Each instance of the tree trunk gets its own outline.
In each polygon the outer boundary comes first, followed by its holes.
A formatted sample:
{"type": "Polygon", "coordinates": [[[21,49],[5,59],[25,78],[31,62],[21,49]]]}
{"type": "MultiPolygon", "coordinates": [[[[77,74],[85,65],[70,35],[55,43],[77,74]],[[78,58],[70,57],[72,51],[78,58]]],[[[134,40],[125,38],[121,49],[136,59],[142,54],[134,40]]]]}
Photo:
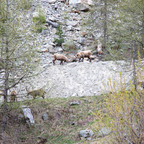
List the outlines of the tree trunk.
{"type": "Polygon", "coordinates": [[[134,40],[133,43],[133,52],[132,56],[133,62],[133,83],[135,87],[135,90],[137,90],[137,83],[136,70],[136,62],[135,64],[136,56],[136,45],[134,40]]]}
{"type": "Polygon", "coordinates": [[[107,0],[104,0],[104,47],[106,47],[107,39],[107,0]]]}
{"type": "Polygon", "coordinates": [[[144,14],[143,12],[142,23],[142,45],[144,48],[144,14]]]}
{"type": "Polygon", "coordinates": [[[9,36],[9,0],[6,1],[7,13],[6,11],[7,17],[6,16],[7,20],[6,27],[7,32],[6,30],[5,40],[6,38],[5,43],[5,52],[6,54],[4,62],[5,63],[4,67],[5,71],[4,78],[4,100],[3,111],[2,126],[2,143],[5,144],[5,142],[4,131],[6,130],[7,122],[7,110],[8,94],[8,88],[9,72],[9,38],[8,40],[9,36]]]}

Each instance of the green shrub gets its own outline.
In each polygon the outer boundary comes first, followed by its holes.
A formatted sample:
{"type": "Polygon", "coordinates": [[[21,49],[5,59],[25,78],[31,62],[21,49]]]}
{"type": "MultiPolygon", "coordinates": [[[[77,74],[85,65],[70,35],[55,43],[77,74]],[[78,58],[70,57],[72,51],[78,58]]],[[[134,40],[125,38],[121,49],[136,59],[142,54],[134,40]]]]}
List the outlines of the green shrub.
{"type": "Polygon", "coordinates": [[[61,39],[54,39],[54,44],[55,42],[57,46],[62,46],[62,43],[64,43],[64,38],[59,38],[61,39]]]}
{"type": "MultiPolygon", "coordinates": [[[[110,79],[108,85],[109,85],[111,89],[111,93],[105,95],[105,100],[101,105],[101,109],[97,110],[97,106],[96,105],[96,110],[93,114],[95,115],[95,127],[96,131],[99,131],[102,127],[106,127],[110,128],[112,132],[110,141],[108,141],[108,143],[121,144],[129,144],[127,143],[136,144],[140,144],[144,143],[144,112],[144,91],[139,89],[135,89],[135,87],[130,81],[130,86],[129,90],[126,89],[126,85],[125,81],[122,77],[122,75],[120,75],[120,84],[112,83],[110,79]]],[[[142,79],[144,78],[140,73],[142,72],[143,74],[144,70],[144,67],[140,66],[140,71],[142,71],[136,74],[142,79]]],[[[137,71],[138,72],[139,68],[137,71]]]]}
{"type": "Polygon", "coordinates": [[[56,36],[57,34],[59,38],[55,38],[54,40],[54,44],[55,42],[57,46],[62,46],[62,43],[64,43],[64,38],[62,37],[64,37],[62,29],[63,28],[59,25],[56,32],[56,36]]]}
{"type": "Polygon", "coordinates": [[[38,16],[34,17],[33,16],[33,21],[35,24],[34,31],[39,33],[43,32],[41,31],[45,29],[44,24],[46,23],[46,19],[45,15],[44,15],[42,10],[39,10],[38,12],[38,16]]]}
{"type": "Polygon", "coordinates": [[[35,29],[37,33],[41,33],[43,29],[44,31],[45,27],[40,25],[39,25],[35,27],[35,29]]]}
{"type": "Polygon", "coordinates": [[[67,51],[72,51],[76,48],[73,40],[67,40],[63,45],[64,49],[67,51]]]}
{"type": "Polygon", "coordinates": [[[20,3],[19,7],[23,9],[30,9],[31,5],[31,0],[21,0],[20,3]]]}
{"type": "Polygon", "coordinates": [[[38,17],[33,17],[33,22],[37,24],[45,24],[46,23],[46,19],[44,15],[41,13],[39,13],[38,17]]]}

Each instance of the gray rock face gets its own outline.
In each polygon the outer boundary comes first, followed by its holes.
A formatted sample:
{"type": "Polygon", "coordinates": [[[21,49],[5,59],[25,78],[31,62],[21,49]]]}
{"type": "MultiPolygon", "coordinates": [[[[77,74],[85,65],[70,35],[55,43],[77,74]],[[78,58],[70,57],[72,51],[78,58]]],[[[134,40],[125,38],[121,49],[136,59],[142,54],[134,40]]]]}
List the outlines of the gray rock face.
{"type": "Polygon", "coordinates": [[[93,136],[94,132],[91,130],[81,130],[80,132],[80,136],[84,138],[89,138],[93,136]]]}
{"type": "MultiPolygon", "coordinates": [[[[108,92],[111,89],[107,86],[107,82],[110,77],[112,81],[119,82],[120,77],[119,76],[119,71],[122,71],[122,76],[126,78],[126,82],[132,78],[129,76],[130,72],[125,72],[121,65],[123,65],[123,61],[119,62],[119,66],[115,62],[109,61],[105,62],[99,61],[94,60],[91,64],[85,59],[83,63],[76,62],[74,63],[64,63],[64,65],[59,65],[60,61],[56,61],[56,66],[52,65],[53,54],[59,52],[57,53],[62,53],[64,47],[56,47],[53,42],[56,37],[56,29],[59,23],[61,24],[65,40],[70,40],[74,42],[75,48],[77,50],[87,50],[88,46],[92,43],[93,37],[86,35],[87,31],[83,30],[81,26],[81,20],[89,14],[73,10],[72,5],[81,5],[85,7],[92,5],[92,0],[70,0],[69,3],[70,6],[64,3],[57,0],[40,0],[36,1],[35,5],[40,5],[46,17],[47,22],[47,26],[45,30],[41,33],[36,34],[36,41],[41,45],[36,48],[41,52],[39,57],[40,65],[35,69],[35,74],[39,73],[37,76],[30,79],[24,80],[26,81],[19,84],[21,85],[19,88],[20,94],[25,96],[26,90],[25,92],[25,87],[27,84],[31,88],[38,89],[43,87],[46,91],[46,97],[59,97],[82,96],[93,96],[108,92]],[[45,51],[48,50],[48,52],[45,51]]],[[[31,23],[31,15],[36,16],[39,14],[32,9],[28,14],[30,19],[26,18],[26,24],[31,23]]],[[[76,52],[72,51],[72,57],[75,57],[76,52]]],[[[26,16],[22,16],[23,18],[26,16]]],[[[19,98],[20,100],[23,98],[19,98]]]]}
{"type": "MultiPolygon", "coordinates": [[[[125,69],[122,67],[123,63],[125,67],[125,63],[123,61],[119,61],[117,65],[115,62],[109,61],[104,62],[95,60],[90,63],[90,62],[85,59],[84,62],[77,62],[65,63],[62,65],[60,65],[60,61],[56,61],[55,65],[52,64],[53,55],[51,55],[48,53],[42,53],[43,58],[41,62],[41,66],[36,69],[41,73],[35,77],[34,78],[25,80],[28,82],[28,87],[31,86],[36,89],[40,88],[44,88],[46,92],[45,96],[46,98],[53,97],[60,97],[81,96],[94,96],[111,91],[111,89],[108,85],[107,82],[108,82],[110,78],[112,83],[113,82],[119,83],[120,81],[120,76],[119,72],[121,71],[122,73],[122,77],[126,79],[125,80],[127,83],[131,78],[130,71],[125,73],[125,69]]],[[[21,94],[26,93],[24,90],[27,84],[23,82],[24,83],[21,83],[21,94]]]]}

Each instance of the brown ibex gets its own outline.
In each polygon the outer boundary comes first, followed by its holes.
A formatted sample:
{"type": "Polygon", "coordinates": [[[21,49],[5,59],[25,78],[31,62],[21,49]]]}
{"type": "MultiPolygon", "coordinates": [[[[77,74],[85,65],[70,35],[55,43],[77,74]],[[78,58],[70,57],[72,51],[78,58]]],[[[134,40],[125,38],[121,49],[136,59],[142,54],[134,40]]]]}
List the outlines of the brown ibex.
{"type": "Polygon", "coordinates": [[[29,91],[26,87],[27,92],[27,96],[30,95],[33,97],[34,100],[37,96],[44,98],[43,99],[46,97],[44,96],[46,92],[45,93],[44,89],[40,88],[40,89],[29,91]]]}
{"type": "Polygon", "coordinates": [[[54,54],[53,57],[53,63],[54,65],[56,60],[62,61],[60,63],[62,66],[63,62],[68,62],[68,58],[65,56],[61,54],[54,54]]]}
{"type": "Polygon", "coordinates": [[[15,90],[12,90],[10,94],[10,98],[11,96],[10,101],[12,102],[16,102],[17,100],[17,94],[15,90]]]}
{"type": "Polygon", "coordinates": [[[81,60],[82,58],[82,63],[85,57],[87,57],[91,63],[92,54],[90,50],[86,50],[88,51],[82,51],[76,54],[76,58],[78,58],[80,63],[81,60]]]}

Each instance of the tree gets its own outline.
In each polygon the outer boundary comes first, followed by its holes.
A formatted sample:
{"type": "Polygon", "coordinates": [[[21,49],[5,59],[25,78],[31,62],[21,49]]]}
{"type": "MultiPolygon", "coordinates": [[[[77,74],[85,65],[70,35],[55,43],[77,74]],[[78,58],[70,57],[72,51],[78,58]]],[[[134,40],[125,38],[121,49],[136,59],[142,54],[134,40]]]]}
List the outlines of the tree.
{"type": "Polygon", "coordinates": [[[14,88],[23,78],[29,76],[31,71],[31,75],[32,73],[32,69],[36,66],[33,58],[37,56],[36,51],[34,48],[36,47],[35,39],[35,35],[30,31],[31,27],[26,20],[25,15],[27,11],[23,10],[19,7],[22,1],[18,0],[1,0],[0,9],[0,53],[1,65],[0,69],[1,77],[0,76],[1,81],[0,85],[0,89],[2,89],[4,93],[3,116],[3,131],[5,130],[7,122],[7,105],[9,94],[10,89],[14,88]]]}
{"type": "Polygon", "coordinates": [[[89,24],[91,27],[92,32],[95,37],[103,42],[103,46],[107,47],[107,42],[109,34],[108,31],[111,21],[111,16],[114,14],[115,10],[113,9],[115,5],[116,1],[114,0],[108,0],[110,1],[104,0],[100,0],[96,1],[96,0],[94,2],[94,6],[90,13],[89,17],[88,21],[89,19],[89,24]]]}
{"type": "MultiPolygon", "coordinates": [[[[113,13],[115,10],[115,14],[110,15],[107,30],[108,38],[106,47],[110,54],[115,59],[118,53],[119,59],[128,60],[132,61],[133,68],[132,70],[133,78],[133,82],[129,83],[129,89],[125,89],[127,84],[121,75],[120,83],[119,84],[108,82],[111,89],[111,93],[105,95],[105,100],[101,107],[105,108],[98,111],[98,112],[94,113],[96,117],[96,129],[101,129],[102,126],[106,127],[110,127],[112,131],[112,138],[110,142],[115,144],[119,143],[128,144],[126,143],[133,144],[140,144],[144,143],[144,129],[142,125],[144,125],[144,116],[142,112],[144,111],[144,95],[143,90],[138,89],[139,86],[143,88],[143,75],[144,69],[142,65],[141,58],[140,60],[138,53],[138,49],[143,55],[143,39],[144,33],[143,29],[144,29],[143,25],[144,15],[144,0],[130,0],[120,1],[120,0],[113,4],[113,13]],[[142,80],[141,85],[138,85],[138,80],[142,80]],[[138,71],[142,71],[139,73],[142,75],[138,75],[138,71]],[[115,47],[116,45],[116,50],[112,51],[115,47]],[[140,61],[136,62],[136,60],[137,59],[140,61]]],[[[107,10],[109,10],[109,6],[107,10]]]]}
{"type": "MultiPolygon", "coordinates": [[[[99,0],[97,1],[93,1],[95,2],[95,6],[91,12],[90,17],[90,23],[89,23],[92,28],[92,32],[93,32],[95,36],[99,35],[101,41],[103,41],[103,45],[106,46],[106,51],[109,51],[106,54],[105,58],[118,59],[124,59],[129,57],[131,60],[130,50],[132,50],[132,44],[134,39],[136,43],[136,45],[141,51],[142,52],[144,40],[144,1],[140,0],[136,1],[137,0],[129,0],[123,1],[117,0],[119,1],[113,0],[108,1],[104,0],[99,0]],[[110,57],[107,56],[110,55],[110,57]]],[[[95,38],[98,39],[98,37],[95,38]]]]}

